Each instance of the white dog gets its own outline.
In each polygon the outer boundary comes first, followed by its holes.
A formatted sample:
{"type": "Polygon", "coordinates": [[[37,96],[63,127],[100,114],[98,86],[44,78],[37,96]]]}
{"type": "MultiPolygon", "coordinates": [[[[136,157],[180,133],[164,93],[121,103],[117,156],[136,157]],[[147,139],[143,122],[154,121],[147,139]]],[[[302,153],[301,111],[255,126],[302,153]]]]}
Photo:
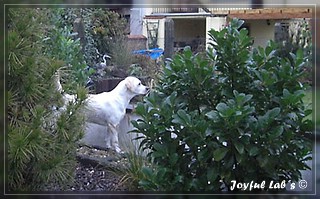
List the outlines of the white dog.
{"type": "Polygon", "coordinates": [[[98,94],[92,94],[88,96],[87,111],[86,115],[87,117],[87,121],[93,123],[105,126],[107,127],[108,133],[109,136],[106,136],[106,144],[107,148],[111,148],[119,152],[121,151],[118,141],[118,133],[117,128],[120,122],[125,115],[127,106],[132,98],[138,95],[143,95],[148,93],[150,89],[146,86],[142,85],[141,81],[135,77],[129,76],[120,82],[113,90],[109,92],[105,92],[98,94]]]}
{"type": "MultiPolygon", "coordinates": [[[[142,84],[140,80],[135,77],[129,76],[120,82],[113,90],[109,92],[105,92],[98,94],[89,94],[86,103],[85,113],[87,122],[88,122],[104,126],[106,127],[106,147],[113,149],[117,152],[121,152],[118,141],[118,133],[117,128],[120,122],[125,116],[127,106],[132,98],[138,95],[143,95],[149,92],[150,88],[142,84]]],[[[65,104],[75,99],[70,95],[66,93],[63,97],[66,99],[65,104]]],[[[61,85],[59,80],[57,83],[57,87],[61,92],[61,85]]]]}

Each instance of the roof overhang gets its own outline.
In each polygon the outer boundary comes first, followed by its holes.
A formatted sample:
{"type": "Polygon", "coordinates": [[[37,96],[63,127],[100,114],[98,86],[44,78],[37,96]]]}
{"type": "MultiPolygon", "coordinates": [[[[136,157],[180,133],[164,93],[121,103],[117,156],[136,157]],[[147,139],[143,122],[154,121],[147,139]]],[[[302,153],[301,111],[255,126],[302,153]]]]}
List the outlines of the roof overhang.
{"type": "Polygon", "coordinates": [[[147,15],[143,18],[148,19],[154,19],[171,18],[201,18],[210,17],[214,15],[211,13],[155,13],[153,14],[147,15]]]}
{"type": "Polygon", "coordinates": [[[230,10],[226,13],[228,17],[232,18],[236,18],[248,20],[253,19],[274,19],[274,20],[279,19],[283,19],[304,18],[313,18],[313,15],[312,8],[266,8],[262,9],[255,9],[235,10],[230,10]]]}
{"type": "Polygon", "coordinates": [[[212,17],[227,16],[230,18],[236,18],[248,20],[253,19],[251,20],[257,19],[255,20],[262,19],[273,19],[275,20],[301,18],[314,18],[313,8],[263,8],[261,9],[250,9],[228,10],[222,10],[212,11],[212,13],[206,13],[208,12],[200,13],[155,13],[147,15],[143,18],[148,19],[160,19],[169,17],[170,18],[197,18],[212,17]]]}

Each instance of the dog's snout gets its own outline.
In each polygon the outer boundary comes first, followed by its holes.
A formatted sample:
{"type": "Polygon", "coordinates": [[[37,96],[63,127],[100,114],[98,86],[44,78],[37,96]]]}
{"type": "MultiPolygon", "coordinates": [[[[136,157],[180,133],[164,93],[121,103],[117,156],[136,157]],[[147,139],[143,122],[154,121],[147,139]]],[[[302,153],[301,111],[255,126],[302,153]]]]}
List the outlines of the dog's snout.
{"type": "Polygon", "coordinates": [[[147,92],[151,90],[150,89],[149,87],[146,87],[146,90],[147,92]]]}

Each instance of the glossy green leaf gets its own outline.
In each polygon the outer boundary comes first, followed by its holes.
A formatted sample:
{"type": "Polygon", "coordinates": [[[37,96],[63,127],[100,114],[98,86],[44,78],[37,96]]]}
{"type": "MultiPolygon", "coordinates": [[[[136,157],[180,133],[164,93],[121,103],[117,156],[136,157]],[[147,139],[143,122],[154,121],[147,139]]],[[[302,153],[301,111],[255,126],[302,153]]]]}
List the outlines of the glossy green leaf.
{"type": "Polygon", "coordinates": [[[273,138],[279,137],[283,132],[284,130],[283,126],[278,126],[273,130],[272,130],[271,134],[273,138]]]}
{"type": "Polygon", "coordinates": [[[217,149],[213,152],[213,156],[215,161],[220,161],[224,158],[228,151],[228,149],[224,147],[223,148],[219,148],[217,149]]]}
{"type": "Polygon", "coordinates": [[[256,156],[259,152],[259,148],[256,146],[254,146],[250,148],[249,152],[249,156],[256,156]]]}
{"type": "Polygon", "coordinates": [[[217,111],[212,111],[214,110],[211,111],[207,113],[206,114],[207,117],[212,120],[218,120],[219,118],[217,111]]]}
{"type": "Polygon", "coordinates": [[[242,143],[238,142],[235,142],[233,143],[237,151],[241,154],[245,153],[244,152],[244,145],[242,143]]]}

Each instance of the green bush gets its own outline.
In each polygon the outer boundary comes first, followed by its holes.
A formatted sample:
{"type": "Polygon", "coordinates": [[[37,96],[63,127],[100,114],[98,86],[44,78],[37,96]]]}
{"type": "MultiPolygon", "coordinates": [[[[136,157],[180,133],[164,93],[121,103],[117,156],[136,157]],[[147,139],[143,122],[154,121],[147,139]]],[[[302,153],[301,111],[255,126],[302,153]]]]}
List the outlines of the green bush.
{"type": "MultiPolygon", "coordinates": [[[[121,47],[125,44],[119,41],[123,40],[128,31],[127,30],[127,23],[125,19],[121,17],[118,13],[104,8],[57,8],[53,9],[47,8],[51,10],[48,15],[49,19],[55,24],[55,28],[60,29],[56,31],[60,33],[62,29],[66,39],[72,39],[70,32],[74,22],[77,18],[81,18],[84,26],[85,36],[85,40],[82,45],[83,49],[82,50],[84,57],[82,58],[91,69],[95,68],[95,65],[103,61],[103,55],[105,54],[112,55],[112,60],[114,64],[123,61],[124,57],[119,55],[113,57],[113,54],[118,54],[123,51],[124,47],[121,47]]],[[[105,74],[100,74],[97,70],[97,73],[90,77],[94,80],[97,80],[105,74]]],[[[76,45],[80,44],[80,41],[74,41],[73,43],[68,45],[76,45]]],[[[53,35],[49,35],[50,37],[56,37],[52,31],[53,35]]],[[[91,70],[90,75],[94,72],[91,70]]],[[[60,51],[64,49],[56,49],[60,51]]],[[[130,60],[129,58],[124,60],[130,60]]],[[[58,37],[58,42],[60,41],[58,37]]],[[[73,53],[77,54],[75,51],[73,53]]]]}
{"type": "Polygon", "coordinates": [[[51,8],[48,9],[44,9],[43,12],[50,16],[50,26],[46,27],[46,37],[44,40],[45,44],[45,54],[57,60],[62,60],[64,63],[64,67],[61,68],[61,80],[64,85],[64,90],[68,93],[73,93],[75,87],[79,84],[83,86],[87,83],[89,75],[94,72],[85,70],[87,65],[85,60],[80,41],[80,38],[76,37],[76,33],[72,33],[72,24],[66,22],[69,20],[63,18],[65,9],[51,8]]]}
{"type": "Polygon", "coordinates": [[[148,77],[155,80],[155,82],[158,78],[159,74],[162,70],[162,66],[160,63],[162,60],[157,61],[152,59],[148,56],[144,55],[134,55],[133,58],[133,63],[135,63],[131,65],[128,70],[129,75],[132,75],[140,77],[148,77]]]}
{"type": "Polygon", "coordinates": [[[280,41],[279,44],[279,48],[278,55],[282,57],[286,57],[290,59],[291,61],[290,52],[296,53],[297,50],[301,50],[302,49],[306,64],[304,69],[308,72],[309,75],[304,77],[305,78],[301,81],[309,82],[309,84],[312,84],[312,33],[310,29],[310,25],[308,21],[304,19],[298,19],[289,23],[288,31],[288,35],[285,39],[284,41],[280,41]]]}
{"type": "Polygon", "coordinates": [[[112,47],[114,47],[114,43],[117,42],[115,38],[122,38],[126,33],[126,28],[127,24],[126,20],[117,13],[116,12],[101,8],[87,8],[85,9],[81,9],[81,15],[84,21],[87,42],[85,48],[85,57],[88,62],[90,66],[101,62],[103,54],[112,54],[112,47]],[[96,53],[99,51],[100,55],[96,53]]]}
{"type": "Polygon", "coordinates": [[[206,53],[194,55],[188,47],[180,54],[175,55],[172,60],[168,60],[156,88],[136,107],[136,113],[143,118],[133,122],[136,132],[143,134],[140,148],[150,150],[148,156],[153,165],[142,168],[144,175],[139,184],[144,190],[171,191],[217,191],[223,189],[230,190],[231,180],[239,182],[268,182],[296,181],[301,178],[300,170],[310,169],[304,162],[311,159],[311,142],[309,138],[312,130],[312,121],[304,118],[312,112],[306,108],[302,100],[307,86],[298,81],[304,75],[303,69],[305,61],[301,50],[290,54],[293,61],[276,55],[278,48],[271,40],[265,48],[252,49],[252,39],[248,37],[248,31],[244,29],[239,30],[244,21],[233,19],[228,26],[220,31],[210,30],[211,46],[206,53]]]}
{"type": "MultiPolygon", "coordinates": [[[[82,87],[67,82],[65,86],[76,90],[77,98],[75,104],[69,104],[64,112],[58,112],[52,108],[61,106],[61,94],[56,90],[53,77],[57,70],[67,62],[66,57],[61,57],[63,53],[53,49],[63,49],[63,46],[67,46],[75,41],[67,40],[63,40],[64,35],[60,32],[54,33],[59,37],[63,39],[57,42],[52,42],[51,48],[45,44],[45,37],[47,33],[50,22],[46,16],[49,10],[42,9],[14,8],[10,8],[8,15],[8,35],[7,39],[8,49],[8,73],[7,80],[8,124],[7,133],[8,137],[7,174],[8,189],[11,191],[24,191],[45,190],[47,185],[51,183],[63,185],[67,184],[72,178],[75,170],[76,162],[75,155],[77,146],[76,142],[81,138],[83,131],[84,118],[80,112],[86,97],[86,90],[82,87]]],[[[65,55],[74,56],[79,49],[77,45],[73,45],[73,52],[70,51],[65,55]]],[[[73,59],[78,60],[76,57],[70,57],[69,61],[73,59]]]]}

